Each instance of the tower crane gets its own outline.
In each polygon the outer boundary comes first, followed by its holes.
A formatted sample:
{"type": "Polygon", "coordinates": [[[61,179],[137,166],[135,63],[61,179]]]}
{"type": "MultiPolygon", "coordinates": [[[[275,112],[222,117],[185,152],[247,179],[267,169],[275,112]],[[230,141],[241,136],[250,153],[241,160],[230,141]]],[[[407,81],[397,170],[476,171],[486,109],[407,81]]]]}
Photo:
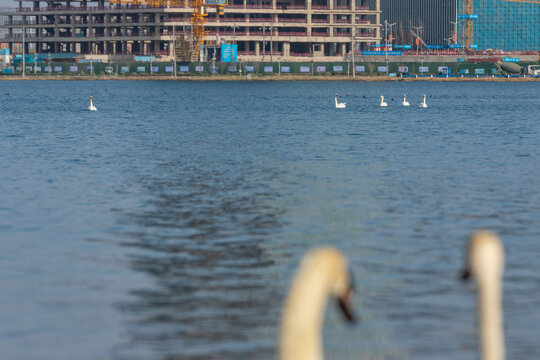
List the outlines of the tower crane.
{"type": "Polygon", "coordinates": [[[473,12],[473,0],[462,0],[462,14],[463,18],[462,27],[462,43],[463,49],[469,50],[472,48],[473,40],[473,18],[472,20],[473,12]]]}
{"type": "Polygon", "coordinates": [[[190,53],[188,58],[183,60],[188,60],[193,61],[199,58],[199,56],[201,45],[204,45],[206,32],[205,27],[206,17],[208,16],[207,9],[210,8],[215,8],[218,16],[224,14],[224,7],[228,5],[228,0],[109,0],[109,4],[126,5],[132,5],[137,6],[144,5],[152,7],[176,7],[187,6],[193,9],[190,20],[192,32],[192,37],[188,40],[190,49],[190,53]]]}

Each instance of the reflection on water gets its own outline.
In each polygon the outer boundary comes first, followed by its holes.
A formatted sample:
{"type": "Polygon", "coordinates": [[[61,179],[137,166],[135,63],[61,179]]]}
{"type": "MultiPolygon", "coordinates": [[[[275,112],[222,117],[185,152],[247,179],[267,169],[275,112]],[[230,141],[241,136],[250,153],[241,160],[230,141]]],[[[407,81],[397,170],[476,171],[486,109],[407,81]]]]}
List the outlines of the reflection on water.
{"type": "MultiPolygon", "coordinates": [[[[260,176],[257,170],[248,169],[244,173],[242,165],[225,169],[209,169],[209,163],[199,166],[188,166],[181,162],[170,162],[159,168],[165,176],[145,180],[149,194],[148,209],[128,214],[127,221],[134,222],[139,231],[126,233],[127,246],[144,249],[131,256],[132,267],[155,278],[155,288],[133,290],[134,302],[122,305],[123,310],[132,314],[137,320],[130,330],[131,342],[139,346],[148,346],[164,357],[197,358],[205,359],[242,358],[273,358],[275,334],[265,333],[266,325],[274,323],[279,303],[275,282],[268,278],[274,262],[267,254],[263,245],[269,236],[275,236],[281,225],[277,219],[280,211],[272,206],[272,200],[280,195],[258,180],[254,184],[249,177],[260,176]]],[[[273,172],[264,172],[265,177],[272,178],[273,172]]]]}

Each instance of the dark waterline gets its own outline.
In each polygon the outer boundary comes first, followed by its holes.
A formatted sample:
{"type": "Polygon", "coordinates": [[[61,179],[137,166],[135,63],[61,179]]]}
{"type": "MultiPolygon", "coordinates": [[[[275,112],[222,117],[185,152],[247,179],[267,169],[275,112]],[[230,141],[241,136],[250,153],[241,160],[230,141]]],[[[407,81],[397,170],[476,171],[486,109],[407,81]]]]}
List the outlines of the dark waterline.
{"type": "Polygon", "coordinates": [[[538,358],[540,280],[538,263],[540,226],[540,103],[538,83],[376,83],[320,82],[220,83],[42,81],[38,82],[0,82],[0,246],[0,345],[3,359],[274,359],[281,302],[297,262],[306,250],[318,244],[332,244],[347,253],[357,276],[356,306],[363,322],[352,328],[342,323],[337,312],[330,305],[325,323],[325,350],[327,359],[477,359],[473,286],[458,282],[465,239],[474,228],[491,228],[500,235],[507,249],[504,308],[508,359],[538,358]],[[333,109],[333,93],[348,105],[346,109],[333,109]],[[93,96],[98,112],[87,112],[89,95],[93,96]],[[405,91],[411,108],[398,106],[405,91]],[[427,93],[428,110],[416,107],[427,93]],[[389,108],[379,108],[379,95],[384,95],[389,108]]]}

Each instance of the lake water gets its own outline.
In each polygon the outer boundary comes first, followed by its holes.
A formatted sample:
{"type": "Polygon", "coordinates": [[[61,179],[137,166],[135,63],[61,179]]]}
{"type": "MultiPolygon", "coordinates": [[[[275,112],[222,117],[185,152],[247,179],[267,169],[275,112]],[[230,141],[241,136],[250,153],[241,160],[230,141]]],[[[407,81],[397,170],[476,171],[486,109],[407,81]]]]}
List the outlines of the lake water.
{"type": "Polygon", "coordinates": [[[357,289],[355,303],[361,322],[354,327],[344,324],[333,305],[327,308],[324,334],[326,359],[476,359],[475,286],[458,281],[466,238],[474,229],[488,228],[498,232],[507,250],[504,292],[505,325],[508,359],[539,358],[540,316],[540,83],[481,83],[225,82],[1,81],[0,88],[0,346],[3,359],[274,359],[280,308],[291,277],[303,253],[315,245],[330,244],[346,252],[354,269],[357,289]],[[346,109],[333,108],[333,93],[348,104],[346,109]],[[411,108],[399,107],[403,93],[407,93],[411,108]],[[90,94],[99,112],[86,111],[90,94]],[[389,108],[378,107],[379,95],[385,95],[389,108]],[[425,92],[429,109],[417,108],[425,92]]]}

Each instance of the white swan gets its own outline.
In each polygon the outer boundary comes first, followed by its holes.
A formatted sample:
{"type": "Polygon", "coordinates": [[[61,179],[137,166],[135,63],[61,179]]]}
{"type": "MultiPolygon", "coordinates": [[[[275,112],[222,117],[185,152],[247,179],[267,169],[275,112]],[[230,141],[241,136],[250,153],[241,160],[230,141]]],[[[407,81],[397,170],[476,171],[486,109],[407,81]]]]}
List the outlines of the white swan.
{"type": "Polygon", "coordinates": [[[502,278],[504,266],[504,250],[502,244],[495,234],[487,231],[479,231],[471,237],[468,248],[467,267],[462,275],[463,279],[474,278],[477,284],[478,292],[478,322],[480,327],[481,349],[481,360],[504,360],[505,356],[505,349],[503,331],[502,298],[502,278]]]}
{"type": "Polygon", "coordinates": [[[426,96],[424,93],[423,97],[423,101],[419,106],[419,107],[426,108],[428,107],[426,101],[426,96]]]}
{"type": "Polygon", "coordinates": [[[381,107],[385,107],[389,105],[384,101],[384,96],[380,96],[381,101],[380,104],[381,107]]]}
{"type": "Polygon", "coordinates": [[[94,97],[90,96],[90,104],[88,108],[91,111],[97,111],[97,109],[93,104],[93,98],[94,97]]]}
{"type": "Polygon", "coordinates": [[[410,104],[406,99],[406,94],[404,94],[402,104],[404,106],[410,106],[410,104]]]}
{"type": "Polygon", "coordinates": [[[346,103],[338,103],[337,96],[337,94],[334,95],[335,103],[335,108],[346,108],[346,103]]]}
{"type": "Polygon", "coordinates": [[[280,352],[281,360],[323,360],[322,340],[322,326],[327,298],[330,294],[338,298],[340,308],[348,321],[354,321],[354,316],[351,310],[353,293],[352,276],[348,270],[348,262],[344,255],[331,247],[321,247],[313,250],[306,254],[303,259],[293,281],[283,309],[280,338],[280,352]]]}

